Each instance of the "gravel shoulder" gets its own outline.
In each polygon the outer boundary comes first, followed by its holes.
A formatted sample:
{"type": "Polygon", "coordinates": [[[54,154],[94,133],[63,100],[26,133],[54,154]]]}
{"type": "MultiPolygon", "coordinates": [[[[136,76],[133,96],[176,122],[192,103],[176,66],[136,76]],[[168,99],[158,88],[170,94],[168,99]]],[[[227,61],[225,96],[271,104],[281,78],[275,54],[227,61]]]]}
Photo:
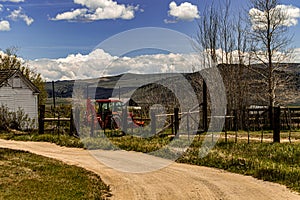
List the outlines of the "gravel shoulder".
{"type": "Polygon", "coordinates": [[[101,151],[94,151],[92,152],[82,149],[61,147],[54,144],[42,142],[33,142],[11,141],[0,139],[0,147],[13,149],[22,150],[63,161],[68,164],[79,166],[99,174],[105,183],[110,185],[113,195],[112,199],[156,199],[203,199],[207,200],[214,199],[223,200],[228,199],[232,200],[245,199],[258,199],[287,200],[300,199],[300,195],[292,192],[284,186],[274,183],[258,180],[252,177],[235,174],[216,169],[209,168],[176,163],[169,163],[160,159],[154,161],[162,164],[161,169],[153,171],[149,170],[140,173],[124,172],[108,166],[121,166],[129,171],[135,166],[144,169],[142,163],[151,163],[153,158],[150,155],[145,157],[140,153],[120,151],[113,152],[101,151]],[[114,162],[113,165],[105,164],[95,158],[99,156],[103,157],[106,164],[108,159],[110,161],[118,161],[119,163],[114,162]],[[134,158],[144,157],[142,160],[134,158]],[[124,157],[130,158],[128,161],[124,157]]]}

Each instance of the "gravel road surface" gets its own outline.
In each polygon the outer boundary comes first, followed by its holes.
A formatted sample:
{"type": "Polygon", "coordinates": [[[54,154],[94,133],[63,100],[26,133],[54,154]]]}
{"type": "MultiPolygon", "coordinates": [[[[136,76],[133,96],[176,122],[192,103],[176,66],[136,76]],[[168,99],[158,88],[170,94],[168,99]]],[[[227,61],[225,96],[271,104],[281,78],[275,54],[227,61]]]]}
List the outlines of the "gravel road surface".
{"type": "Polygon", "coordinates": [[[223,200],[227,199],[234,200],[246,199],[261,200],[267,199],[276,200],[300,199],[300,195],[292,192],[284,186],[270,182],[266,182],[250,177],[227,172],[221,170],[209,168],[176,163],[172,163],[168,161],[139,153],[122,151],[89,151],[82,149],[61,147],[54,144],[42,142],[33,142],[9,141],[0,139],[0,147],[22,150],[63,161],[68,164],[79,166],[99,174],[105,183],[110,185],[113,195],[112,199],[123,200],[136,200],[161,199],[165,200],[170,199],[184,199],[223,200]],[[152,162],[155,166],[159,165],[160,170],[153,170],[152,162]],[[100,162],[97,158],[101,157],[100,162]]]}

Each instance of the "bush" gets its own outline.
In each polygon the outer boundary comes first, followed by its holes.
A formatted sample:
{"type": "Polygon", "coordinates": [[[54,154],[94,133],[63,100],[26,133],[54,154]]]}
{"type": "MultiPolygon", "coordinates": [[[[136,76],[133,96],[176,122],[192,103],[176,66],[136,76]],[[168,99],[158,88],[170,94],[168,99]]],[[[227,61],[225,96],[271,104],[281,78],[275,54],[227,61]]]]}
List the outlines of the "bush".
{"type": "Polygon", "coordinates": [[[32,129],[33,126],[34,128],[34,123],[35,121],[30,119],[23,109],[19,108],[16,112],[10,112],[7,106],[1,105],[0,110],[0,130],[4,130],[6,131],[10,129],[22,130],[27,129],[27,130],[32,129]]]}
{"type": "Polygon", "coordinates": [[[7,130],[9,129],[10,121],[10,113],[8,109],[8,108],[3,105],[1,105],[0,110],[0,130],[7,130]]]}

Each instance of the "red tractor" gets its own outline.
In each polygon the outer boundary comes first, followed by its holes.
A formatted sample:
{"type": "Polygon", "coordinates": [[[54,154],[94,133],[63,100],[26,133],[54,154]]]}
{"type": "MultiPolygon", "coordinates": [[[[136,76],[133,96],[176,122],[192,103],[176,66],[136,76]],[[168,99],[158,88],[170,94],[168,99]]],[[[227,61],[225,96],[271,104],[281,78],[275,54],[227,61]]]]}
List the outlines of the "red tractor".
{"type": "Polygon", "coordinates": [[[103,129],[119,129],[122,127],[122,123],[125,118],[127,118],[127,124],[130,126],[142,126],[144,125],[144,121],[139,121],[134,119],[134,114],[132,108],[130,112],[127,111],[127,107],[125,106],[124,105],[122,101],[114,99],[99,99],[94,101],[93,105],[92,100],[88,99],[87,100],[87,117],[88,121],[92,121],[92,118],[94,118],[94,123],[99,123],[100,127],[103,129]],[[126,115],[124,115],[124,112],[126,112],[126,115]]]}

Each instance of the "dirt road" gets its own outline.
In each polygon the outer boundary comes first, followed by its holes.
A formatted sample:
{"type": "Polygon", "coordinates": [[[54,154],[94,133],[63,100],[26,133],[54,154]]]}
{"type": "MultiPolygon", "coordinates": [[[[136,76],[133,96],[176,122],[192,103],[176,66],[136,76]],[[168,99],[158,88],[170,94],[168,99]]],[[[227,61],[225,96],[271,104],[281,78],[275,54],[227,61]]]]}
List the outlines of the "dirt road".
{"type": "MultiPolygon", "coordinates": [[[[37,154],[57,159],[69,164],[76,165],[92,171],[100,175],[105,182],[111,186],[113,198],[119,200],[124,199],[128,200],[135,199],[196,199],[202,199],[206,200],[215,199],[228,199],[232,200],[237,199],[256,199],[254,200],[266,199],[275,200],[300,199],[300,196],[292,192],[285,187],[278,184],[257,180],[251,177],[225,172],[220,170],[203,167],[174,163],[159,170],[146,173],[128,173],[119,171],[111,168],[95,159],[88,150],[62,147],[48,143],[23,142],[0,140],[0,147],[15,149],[24,150],[37,154]]],[[[105,157],[106,160],[114,161],[118,160],[118,156],[124,160],[124,156],[135,156],[139,157],[140,153],[126,152],[117,152],[114,154],[110,152],[99,151],[95,154],[105,157]]],[[[134,165],[140,165],[132,160],[133,164],[128,163],[128,170],[134,165]]],[[[120,166],[126,162],[120,161],[120,166]]],[[[165,161],[160,160],[163,165],[165,161]]]]}

